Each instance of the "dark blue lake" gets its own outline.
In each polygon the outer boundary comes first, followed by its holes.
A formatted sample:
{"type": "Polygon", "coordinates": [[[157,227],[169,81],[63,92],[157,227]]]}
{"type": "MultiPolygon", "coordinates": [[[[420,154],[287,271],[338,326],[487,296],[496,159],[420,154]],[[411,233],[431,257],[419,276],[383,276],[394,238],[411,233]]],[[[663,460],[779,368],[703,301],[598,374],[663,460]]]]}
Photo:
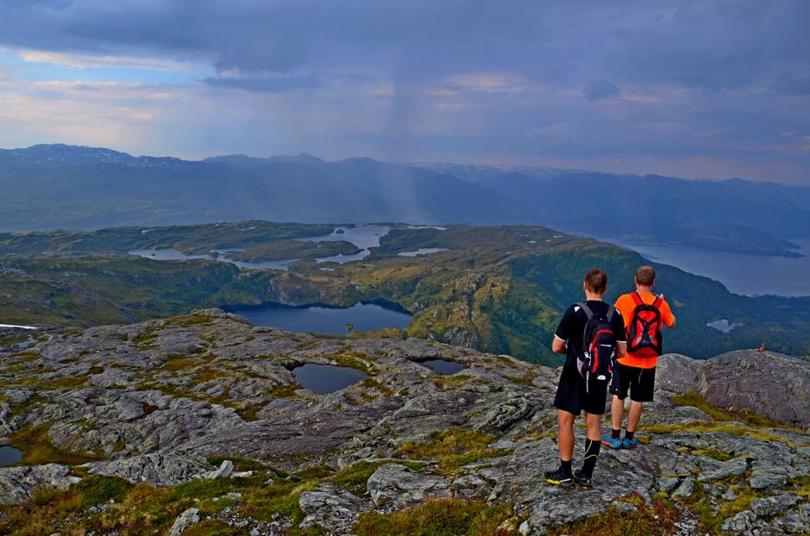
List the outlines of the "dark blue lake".
{"type": "Polygon", "coordinates": [[[294,307],[272,304],[256,307],[234,308],[228,310],[242,316],[255,325],[274,327],[290,331],[342,335],[349,333],[347,325],[351,323],[353,331],[362,332],[388,328],[405,328],[410,324],[411,318],[409,314],[380,306],[376,304],[366,304],[358,303],[348,308],[333,308],[320,306],[294,307]]]}
{"type": "Polygon", "coordinates": [[[0,449],[0,466],[6,466],[14,464],[22,460],[23,454],[20,450],[10,446],[2,446],[0,449]]]}
{"type": "Polygon", "coordinates": [[[310,390],[316,393],[323,394],[334,392],[366,379],[367,375],[361,371],[353,368],[319,364],[307,363],[294,369],[293,373],[297,381],[301,386],[310,390]]]}

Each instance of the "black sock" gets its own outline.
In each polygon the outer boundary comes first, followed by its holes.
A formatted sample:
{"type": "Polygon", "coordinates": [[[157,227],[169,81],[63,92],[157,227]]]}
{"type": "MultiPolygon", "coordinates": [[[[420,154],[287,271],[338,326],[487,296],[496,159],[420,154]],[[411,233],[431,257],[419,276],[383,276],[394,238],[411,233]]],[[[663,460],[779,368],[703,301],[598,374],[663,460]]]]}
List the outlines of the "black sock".
{"type": "Polygon", "coordinates": [[[630,440],[632,440],[634,436],[634,432],[632,432],[628,430],[625,429],[625,439],[630,440]]]}
{"type": "Polygon", "coordinates": [[[564,461],[566,460],[561,460],[560,463],[560,469],[563,475],[567,477],[571,477],[571,471],[572,461],[570,460],[564,461]]]}
{"type": "Polygon", "coordinates": [[[591,478],[599,455],[601,444],[599,440],[586,439],[585,444],[586,445],[583,465],[581,471],[586,478],[591,478]]]}
{"type": "Polygon", "coordinates": [[[612,439],[620,439],[621,435],[621,429],[611,429],[611,435],[612,439]]]}

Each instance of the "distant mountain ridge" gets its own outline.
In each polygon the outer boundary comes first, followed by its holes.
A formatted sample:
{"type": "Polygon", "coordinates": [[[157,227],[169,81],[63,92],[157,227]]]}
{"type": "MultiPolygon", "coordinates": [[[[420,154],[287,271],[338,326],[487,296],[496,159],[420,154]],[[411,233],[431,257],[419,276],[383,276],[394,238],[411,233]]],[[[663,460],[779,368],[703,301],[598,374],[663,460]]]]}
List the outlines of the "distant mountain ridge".
{"type": "Polygon", "coordinates": [[[724,181],[690,180],[652,175],[621,175],[578,170],[562,170],[544,167],[390,163],[359,157],[329,162],[308,154],[262,158],[236,154],[191,161],[170,157],[135,156],[109,149],[63,145],[38,145],[24,149],[0,150],[0,230],[88,229],[122,225],[186,224],[253,219],[310,223],[329,221],[355,222],[382,221],[484,225],[527,223],[550,226],[563,230],[627,243],[672,245],[750,254],[796,256],[794,239],[810,238],[810,188],[732,179],[724,181]]]}

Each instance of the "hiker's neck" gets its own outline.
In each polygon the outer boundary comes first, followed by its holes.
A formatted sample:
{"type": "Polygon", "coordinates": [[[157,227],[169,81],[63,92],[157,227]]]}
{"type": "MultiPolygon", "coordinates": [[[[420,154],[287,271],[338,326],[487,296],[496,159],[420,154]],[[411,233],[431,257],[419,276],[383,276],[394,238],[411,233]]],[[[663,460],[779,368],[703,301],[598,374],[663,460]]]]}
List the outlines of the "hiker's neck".
{"type": "Polygon", "coordinates": [[[642,292],[652,293],[653,291],[653,286],[651,285],[642,285],[637,283],[637,291],[642,292]]]}
{"type": "Polygon", "coordinates": [[[591,301],[603,301],[603,294],[597,294],[585,289],[585,294],[586,300],[591,301]]]}

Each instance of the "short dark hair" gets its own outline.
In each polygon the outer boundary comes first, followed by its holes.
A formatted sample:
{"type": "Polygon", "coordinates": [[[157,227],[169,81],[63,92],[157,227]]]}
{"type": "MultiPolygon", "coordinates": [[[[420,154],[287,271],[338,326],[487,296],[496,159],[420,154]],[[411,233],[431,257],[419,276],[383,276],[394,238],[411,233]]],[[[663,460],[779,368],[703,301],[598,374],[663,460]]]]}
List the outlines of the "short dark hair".
{"type": "Polygon", "coordinates": [[[588,290],[596,294],[604,294],[607,288],[608,276],[604,271],[598,268],[594,268],[587,272],[584,278],[584,282],[588,290]]]}
{"type": "Polygon", "coordinates": [[[639,267],[636,271],[635,277],[637,284],[645,286],[650,286],[654,284],[656,277],[656,273],[653,267],[646,265],[639,267]]]}

